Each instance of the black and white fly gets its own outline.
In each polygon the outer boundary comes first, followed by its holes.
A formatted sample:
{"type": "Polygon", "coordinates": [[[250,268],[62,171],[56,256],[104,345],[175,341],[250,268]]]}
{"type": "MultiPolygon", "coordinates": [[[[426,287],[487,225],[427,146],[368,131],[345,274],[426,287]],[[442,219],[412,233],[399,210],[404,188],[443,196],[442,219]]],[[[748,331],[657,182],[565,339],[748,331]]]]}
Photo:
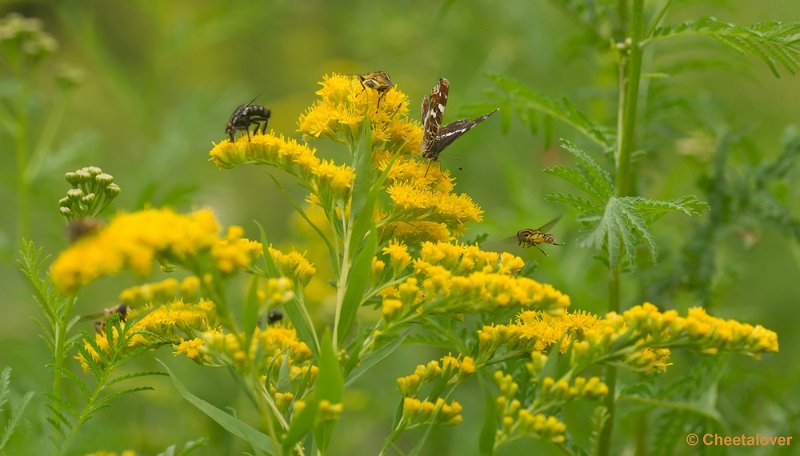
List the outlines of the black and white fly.
{"type": "Polygon", "coordinates": [[[424,158],[429,160],[428,169],[431,163],[438,160],[440,153],[456,139],[495,113],[498,109],[473,119],[460,119],[441,126],[449,94],[449,81],[444,78],[440,78],[437,84],[422,101],[421,112],[423,127],[423,137],[421,143],[421,153],[424,158]]]}
{"type": "Polygon", "coordinates": [[[271,115],[271,110],[263,106],[251,104],[259,97],[257,96],[245,104],[240,105],[235,109],[226,125],[226,134],[228,134],[230,141],[234,143],[234,136],[236,132],[243,130],[247,132],[248,140],[250,140],[250,134],[249,127],[255,125],[253,132],[254,135],[261,125],[261,134],[265,133],[268,121],[271,115]]]}

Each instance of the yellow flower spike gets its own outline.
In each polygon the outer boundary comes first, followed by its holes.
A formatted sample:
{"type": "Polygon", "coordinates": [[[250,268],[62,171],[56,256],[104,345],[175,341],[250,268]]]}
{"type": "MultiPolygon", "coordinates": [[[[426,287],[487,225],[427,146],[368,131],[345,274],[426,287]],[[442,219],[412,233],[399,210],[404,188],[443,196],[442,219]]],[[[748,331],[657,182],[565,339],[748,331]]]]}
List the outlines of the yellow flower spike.
{"type": "Polygon", "coordinates": [[[294,278],[304,286],[307,285],[311,278],[316,273],[316,269],[311,263],[307,261],[303,255],[296,251],[292,251],[288,253],[284,253],[269,246],[269,252],[275,262],[280,273],[287,277],[294,278]]]}
{"type": "Polygon", "coordinates": [[[386,263],[377,258],[373,257],[371,267],[371,277],[373,282],[377,282],[379,280],[385,269],[386,263]]]}
{"type": "Polygon", "coordinates": [[[327,400],[324,399],[319,402],[319,414],[322,421],[333,421],[337,420],[343,411],[343,403],[332,404],[327,400]]]}
{"type": "Polygon", "coordinates": [[[355,178],[355,171],[350,167],[346,165],[337,165],[333,162],[328,160],[324,160],[314,169],[315,182],[314,189],[316,193],[321,193],[327,190],[337,199],[344,200],[348,200],[355,178]]]}
{"type": "Polygon", "coordinates": [[[383,253],[389,257],[395,277],[397,276],[411,263],[412,259],[405,245],[399,242],[393,240],[390,241],[388,246],[383,249],[383,253]]]}
{"type": "Polygon", "coordinates": [[[400,311],[403,307],[403,302],[397,299],[383,299],[381,309],[382,315],[387,321],[392,319],[394,316],[398,315],[400,311]]]}
{"type": "Polygon", "coordinates": [[[321,161],[316,155],[316,150],[291,139],[270,133],[265,135],[255,135],[249,142],[245,139],[238,140],[234,143],[224,140],[213,147],[209,154],[211,161],[220,168],[232,168],[239,165],[248,164],[261,164],[273,166],[308,181],[320,165],[321,161]]]}
{"type": "Polygon", "coordinates": [[[167,255],[180,261],[203,250],[208,249],[218,240],[219,226],[210,210],[202,210],[186,215],[167,209],[147,209],[138,212],[116,215],[110,223],[92,236],[77,241],[59,255],[51,267],[52,278],[59,290],[66,293],[72,293],[80,286],[105,275],[114,275],[126,268],[140,275],[150,274],[156,255],[167,255]]]}
{"type": "Polygon", "coordinates": [[[417,244],[424,241],[448,241],[453,235],[447,225],[439,222],[425,221],[402,221],[387,223],[381,226],[379,231],[382,239],[394,239],[411,244],[417,244]]]}
{"type": "Polygon", "coordinates": [[[194,276],[187,276],[180,284],[179,289],[181,296],[188,300],[192,300],[196,299],[199,294],[200,286],[200,281],[198,277],[194,276]]]}
{"type": "Polygon", "coordinates": [[[201,357],[201,348],[203,344],[202,339],[196,338],[195,339],[183,340],[177,345],[173,344],[173,348],[175,348],[174,356],[177,356],[182,354],[193,360],[198,361],[201,357]]]}

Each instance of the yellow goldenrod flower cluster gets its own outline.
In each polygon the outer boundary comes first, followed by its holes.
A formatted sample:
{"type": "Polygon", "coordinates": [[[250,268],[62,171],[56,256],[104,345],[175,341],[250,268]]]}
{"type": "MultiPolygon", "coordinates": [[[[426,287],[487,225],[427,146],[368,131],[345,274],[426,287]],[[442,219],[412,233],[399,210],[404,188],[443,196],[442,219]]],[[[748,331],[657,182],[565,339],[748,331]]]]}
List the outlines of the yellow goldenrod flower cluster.
{"type": "Polygon", "coordinates": [[[493,378],[499,389],[497,403],[501,424],[496,432],[495,443],[495,448],[512,440],[524,437],[533,436],[559,444],[565,442],[566,425],[555,417],[533,412],[532,407],[526,407],[515,397],[519,389],[519,385],[515,383],[511,375],[507,375],[500,371],[496,371],[493,378]]]}
{"type": "Polygon", "coordinates": [[[293,289],[293,284],[291,280],[285,277],[278,278],[270,278],[266,280],[265,287],[260,287],[257,291],[259,301],[263,302],[265,307],[272,308],[290,302],[295,296],[293,289]]]}
{"type": "Polygon", "coordinates": [[[287,253],[282,252],[269,246],[269,253],[276,265],[280,274],[287,277],[293,278],[303,286],[306,286],[316,272],[315,267],[305,259],[304,255],[298,252],[294,251],[287,253]]]}
{"type": "MultiPolygon", "coordinates": [[[[120,333],[116,327],[111,329],[111,341],[105,331],[94,335],[94,345],[84,340],[84,347],[95,363],[102,363],[104,357],[95,349],[95,345],[107,355],[115,349],[123,350],[129,348],[174,341],[188,335],[208,330],[216,319],[214,302],[202,300],[198,303],[184,303],[180,298],[171,302],[143,311],[144,315],[139,318],[137,310],[128,310],[126,322],[121,322],[119,328],[123,333],[124,340],[120,340],[120,333]]],[[[89,370],[89,365],[83,354],[79,353],[76,357],[85,372],[89,370]]],[[[188,353],[193,348],[188,344],[182,343],[182,350],[188,353]]]]}
{"type": "Polygon", "coordinates": [[[105,227],[92,236],[81,239],[60,254],[53,264],[51,270],[52,278],[62,292],[74,292],[76,288],[105,275],[114,275],[127,268],[140,275],[150,274],[154,261],[159,260],[180,263],[210,250],[220,272],[227,273],[250,264],[260,251],[258,244],[241,238],[241,228],[235,227],[230,229],[226,238],[219,238],[220,227],[210,210],[200,210],[187,215],[177,213],[169,209],[148,209],[137,212],[118,215],[105,227]]]}
{"type": "Polygon", "coordinates": [[[386,190],[394,205],[393,217],[403,220],[414,221],[421,219],[430,222],[442,223],[453,230],[455,234],[460,234],[463,229],[463,223],[471,221],[480,221],[482,217],[482,211],[467,194],[444,193],[426,189],[413,184],[397,183],[389,186],[386,190]]]}
{"type": "Polygon", "coordinates": [[[214,258],[216,266],[222,274],[229,274],[239,269],[243,269],[253,263],[262,254],[262,245],[258,242],[244,238],[244,230],[238,226],[230,226],[223,240],[214,243],[211,250],[212,257],[214,258]]]}
{"type": "Polygon", "coordinates": [[[484,363],[499,349],[509,352],[545,352],[558,343],[560,351],[564,352],[571,346],[574,365],[587,366],[600,358],[605,362],[622,362],[634,370],[645,373],[664,372],[669,364],[670,347],[689,347],[705,353],[715,353],[719,351],[734,351],[756,356],[764,352],[778,352],[777,334],[760,326],[754,326],[731,320],[723,320],[709,316],[702,308],[690,309],[686,317],[680,317],[675,310],[661,312],[652,304],[646,303],[627,310],[621,314],[609,313],[604,319],[581,312],[567,313],[560,316],[549,315],[539,312],[522,312],[513,324],[484,326],[479,332],[480,353],[479,360],[484,363]]]}
{"type": "Polygon", "coordinates": [[[413,374],[398,378],[397,383],[401,392],[405,396],[417,396],[422,386],[428,383],[438,382],[444,385],[449,385],[457,383],[467,376],[474,373],[476,368],[474,361],[471,357],[458,358],[448,355],[439,361],[433,360],[425,365],[418,365],[413,374]]]}
{"type": "Polygon", "coordinates": [[[361,135],[361,128],[366,118],[369,118],[374,149],[389,150],[396,152],[415,153],[419,150],[421,131],[418,125],[409,124],[406,120],[408,111],[408,99],[404,94],[395,88],[390,89],[379,96],[374,90],[363,87],[357,77],[335,75],[325,76],[320,84],[322,88],[315,93],[320,97],[298,120],[299,131],[314,138],[324,136],[336,141],[350,144],[361,135]],[[378,96],[382,99],[378,105],[378,96]]]}
{"type": "Polygon", "coordinates": [[[256,328],[247,350],[243,346],[244,334],[235,334],[216,329],[204,332],[200,337],[199,355],[192,350],[198,346],[198,342],[191,342],[185,341],[176,348],[176,354],[184,354],[196,361],[220,363],[233,366],[244,371],[253,369],[261,373],[272,372],[277,375],[278,367],[283,361],[284,357],[289,356],[290,377],[294,378],[309,375],[314,378],[317,372],[316,366],[310,366],[311,351],[307,345],[298,339],[294,329],[280,326],[270,326],[264,329],[256,328]]]}
{"type": "Polygon", "coordinates": [[[599,377],[592,377],[588,380],[584,377],[578,377],[575,378],[572,384],[566,379],[561,379],[557,381],[551,377],[545,377],[542,381],[542,390],[537,400],[540,402],[566,402],[584,398],[591,399],[599,399],[608,394],[608,387],[601,381],[599,377]]]}
{"type": "Polygon", "coordinates": [[[463,420],[463,416],[461,415],[462,407],[458,402],[454,401],[448,404],[443,398],[437,398],[435,402],[426,400],[420,400],[406,396],[403,401],[403,427],[409,427],[415,425],[429,424],[448,425],[455,425],[460,424],[463,420]]]}
{"type": "Polygon", "coordinates": [[[250,164],[258,164],[274,166],[300,178],[313,193],[321,197],[328,195],[344,200],[348,198],[355,176],[354,170],[346,165],[338,165],[328,160],[322,160],[317,157],[315,149],[291,139],[269,133],[265,135],[255,134],[249,142],[246,138],[239,138],[233,143],[226,140],[214,145],[210,153],[210,160],[221,168],[232,168],[237,165],[250,164]]]}
{"type": "Polygon", "coordinates": [[[149,304],[156,304],[165,302],[173,299],[179,296],[183,298],[187,301],[194,301],[199,296],[200,286],[200,280],[195,276],[190,276],[183,279],[180,283],[175,278],[170,278],[157,282],[144,284],[127,288],[122,291],[118,296],[119,301],[133,308],[143,306],[149,304]]]}
{"type": "MultiPolygon", "coordinates": [[[[547,284],[542,284],[532,279],[513,275],[525,265],[521,259],[507,253],[501,254],[482,251],[476,246],[442,242],[436,243],[424,242],[420,249],[419,258],[413,261],[411,276],[398,284],[381,289],[383,318],[388,322],[400,320],[419,313],[473,313],[514,306],[542,309],[557,315],[570,305],[569,297],[547,284]]],[[[401,275],[411,258],[405,246],[398,243],[392,243],[382,251],[385,258],[392,266],[395,275],[401,275]]]]}
{"type": "Polygon", "coordinates": [[[334,421],[338,420],[344,409],[344,405],[341,403],[333,404],[329,401],[324,399],[319,402],[319,418],[323,421],[334,421]]]}

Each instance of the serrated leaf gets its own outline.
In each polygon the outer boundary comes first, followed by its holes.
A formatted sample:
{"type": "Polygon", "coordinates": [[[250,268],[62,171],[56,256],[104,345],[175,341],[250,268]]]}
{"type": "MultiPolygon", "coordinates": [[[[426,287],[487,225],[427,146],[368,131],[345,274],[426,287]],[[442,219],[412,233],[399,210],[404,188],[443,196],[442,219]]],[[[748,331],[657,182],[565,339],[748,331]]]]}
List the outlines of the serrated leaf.
{"type": "Polygon", "coordinates": [[[175,387],[181,396],[229,432],[234,435],[250,443],[258,454],[271,454],[273,451],[273,447],[269,437],[246,423],[194,395],[182,384],[174,373],[169,369],[167,365],[159,360],[157,360],[164,368],[172,380],[175,387]]]}
{"type": "Polygon", "coordinates": [[[669,25],[658,27],[654,30],[650,39],[644,41],[643,45],[660,40],[684,36],[705,35],[715,39],[739,52],[752,54],[762,60],[770,69],[774,76],[779,78],[781,68],[792,74],[797,73],[800,69],[800,26],[800,22],[783,23],[775,21],[767,21],[747,27],[720,21],[712,17],[705,17],[694,21],[687,21],[677,25],[669,25]]]}
{"type": "Polygon", "coordinates": [[[538,93],[531,88],[520,82],[498,74],[490,74],[486,76],[499,88],[500,94],[490,95],[492,105],[505,104],[514,106],[514,111],[523,113],[523,119],[528,118],[530,127],[534,128],[536,122],[530,120],[529,111],[536,111],[559,120],[574,128],[588,138],[602,147],[604,151],[610,150],[614,143],[612,131],[607,127],[595,124],[586,115],[581,112],[568,100],[557,101],[538,93]]]}

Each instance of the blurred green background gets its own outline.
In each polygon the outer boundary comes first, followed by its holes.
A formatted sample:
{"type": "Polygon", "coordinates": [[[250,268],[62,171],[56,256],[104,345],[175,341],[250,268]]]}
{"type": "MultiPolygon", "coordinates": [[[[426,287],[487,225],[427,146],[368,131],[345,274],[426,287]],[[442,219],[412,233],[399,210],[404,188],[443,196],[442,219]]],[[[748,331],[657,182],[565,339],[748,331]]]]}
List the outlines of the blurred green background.
{"type": "MultiPolygon", "coordinates": [[[[298,115],[313,102],[322,74],[385,70],[411,100],[411,117],[418,118],[419,101],[440,76],[451,80],[447,120],[477,113],[487,103],[488,73],[506,74],[553,98],[567,97],[596,120],[613,127],[615,73],[607,51],[586,46],[579,27],[553,1],[228,1],[64,1],[0,2],[0,16],[13,12],[39,19],[60,46],[26,80],[33,89],[29,101],[29,135],[35,142],[50,115],[63,110],[63,118],[42,165],[31,181],[30,237],[52,255],[67,245],[57,202],[67,188],[64,172],[93,164],[113,175],[123,191],[112,210],[127,210],[167,204],[185,210],[210,205],[224,224],[240,224],[255,238],[257,220],[277,244],[290,245],[299,240],[291,209],[262,168],[244,167],[222,172],[206,160],[212,143],[224,140],[224,125],[235,106],[261,94],[257,102],[272,109],[271,129],[295,137],[298,115]],[[81,83],[64,97],[53,80],[65,65],[82,72],[81,83]]],[[[675,108],[669,120],[652,118],[646,143],[660,145],[643,156],[637,176],[643,194],[659,199],[694,194],[705,200],[699,181],[709,172],[713,141],[704,124],[750,134],[741,149],[730,156],[732,176],[780,155],[783,130],[799,120],[800,81],[789,73],[777,80],[761,62],[702,39],[685,39],[657,48],[651,71],[662,71],[689,55],[707,62],[728,62],[674,74],[657,85],[671,100],[714,107],[700,113],[703,123],[675,108]]],[[[799,347],[800,251],[794,236],[753,214],[738,220],[716,238],[717,270],[708,302],[714,315],[763,325],[778,332],[782,350],[759,361],[734,357],[720,388],[719,409],[733,431],[799,436],[800,364],[791,347],[799,347]]],[[[602,313],[606,302],[605,268],[592,258],[596,253],[574,245],[579,232],[572,213],[545,201],[547,192],[565,191],[565,185],[541,169],[569,160],[557,147],[559,137],[580,142],[578,135],[557,122],[547,122],[536,133],[508,111],[471,131],[445,152],[441,165],[456,175],[458,191],[467,193],[485,210],[485,222],[471,228],[470,235],[487,232],[491,242],[565,214],[553,232],[568,245],[549,249],[545,258],[533,249],[514,252],[540,264],[534,276],[571,295],[574,308],[602,313]]],[[[15,391],[48,390],[47,351],[31,318],[39,313],[15,264],[18,249],[16,173],[13,139],[5,129],[0,134],[0,287],[3,291],[0,324],[0,366],[12,366],[15,391]]],[[[178,397],[166,379],[154,379],[157,390],[124,398],[85,428],[75,451],[133,448],[152,455],[172,444],[208,435],[213,441],[197,454],[224,454],[244,447],[178,397]]],[[[398,399],[394,379],[439,354],[412,346],[397,353],[350,391],[332,453],[374,454],[388,431],[398,399]]],[[[699,221],[672,215],[656,225],[661,260],[625,277],[624,307],[650,300],[667,309],[703,304],[693,292],[649,292],[647,284],[664,283],[699,221]]],[[[745,25],[768,19],[800,20],[796,0],[756,2],[675,2],[667,23],[708,15],[745,25]]],[[[436,432],[425,454],[473,454],[483,406],[474,384],[461,391],[465,424],[436,432]]],[[[192,391],[218,405],[245,403],[224,371],[213,375],[183,359],[173,362],[192,391]]],[[[93,283],[78,302],[79,313],[95,313],[112,304],[119,289],[134,282],[130,276],[93,283]]],[[[0,94],[7,108],[21,90],[5,60],[0,65],[0,94]]],[[[797,181],[782,190],[783,200],[797,214],[797,181]]],[[[41,433],[43,418],[29,413],[25,433],[41,433]]],[[[314,142],[322,155],[344,157],[332,143],[314,142]]],[[[551,451],[555,448],[527,440],[505,454],[532,448],[551,451]]],[[[172,359],[166,347],[154,356],[172,359]]],[[[654,89],[651,104],[660,101],[654,89]]]]}

